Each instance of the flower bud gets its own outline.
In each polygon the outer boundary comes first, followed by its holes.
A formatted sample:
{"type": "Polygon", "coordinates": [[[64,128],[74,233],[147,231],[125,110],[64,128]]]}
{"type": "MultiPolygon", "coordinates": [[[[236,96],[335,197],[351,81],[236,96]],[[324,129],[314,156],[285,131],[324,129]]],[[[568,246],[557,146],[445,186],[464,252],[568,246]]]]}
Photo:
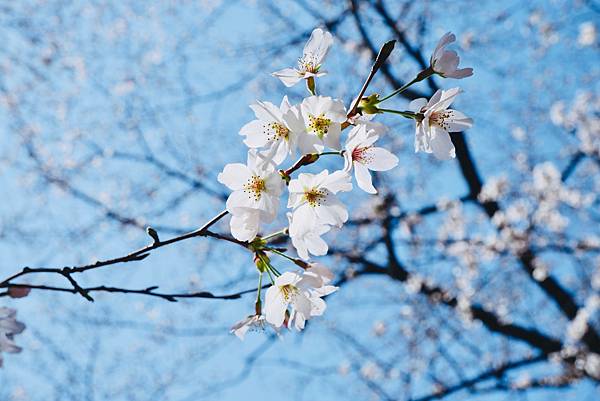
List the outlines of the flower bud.
{"type": "Polygon", "coordinates": [[[31,289],[26,287],[9,287],[8,290],[8,295],[12,298],[23,298],[27,296],[30,293],[31,289]]]}
{"type": "Polygon", "coordinates": [[[262,273],[263,273],[268,270],[268,265],[270,261],[269,257],[264,253],[264,252],[260,251],[255,253],[254,262],[258,271],[262,273]]]}
{"type": "Polygon", "coordinates": [[[379,94],[373,94],[367,97],[364,97],[360,100],[358,108],[362,113],[371,114],[377,114],[382,113],[377,106],[379,103],[379,94]]]}

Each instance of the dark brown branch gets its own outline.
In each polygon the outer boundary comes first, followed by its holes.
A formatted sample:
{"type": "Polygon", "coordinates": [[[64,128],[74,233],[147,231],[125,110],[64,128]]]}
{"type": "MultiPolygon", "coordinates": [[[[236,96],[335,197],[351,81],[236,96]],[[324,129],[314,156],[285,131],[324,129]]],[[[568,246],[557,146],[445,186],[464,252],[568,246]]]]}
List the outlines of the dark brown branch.
{"type": "MultiPolygon", "coordinates": [[[[131,289],[116,287],[105,286],[85,287],[81,287],[73,280],[73,288],[69,288],[41,285],[17,284],[11,284],[10,287],[15,288],[27,288],[31,289],[49,291],[69,293],[82,295],[87,299],[93,301],[89,293],[94,292],[103,292],[127,294],[135,294],[156,297],[172,302],[177,302],[178,299],[194,298],[215,299],[225,299],[223,300],[239,299],[243,295],[256,292],[257,288],[250,289],[230,294],[220,295],[215,295],[207,291],[187,293],[165,293],[155,292],[159,287],[153,286],[143,289],[131,289]]],[[[272,284],[265,284],[262,289],[269,288],[272,284]]],[[[4,293],[0,293],[0,297],[8,295],[8,292],[4,293]]]]}
{"type": "MultiPolygon", "coordinates": [[[[52,273],[59,274],[67,278],[71,282],[76,290],[78,285],[72,281],[71,273],[80,273],[106,266],[122,263],[137,261],[144,259],[154,250],[177,242],[196,237],[205,236],[211,236],[222,239],[226,237],[221,237],[216,234],[209,231],[209,228],[229,213],[225,210],[214,217],[203,226],[197,230],[163,241],[153,243],[121,257],[96,262],[91,264],[73,267],[55,268],[34,268],[26,267],[1,282],[0,283],[0,288],[5,288],[11,285],[13,280],[29,274],[44,273],[52,273]]],[[[230,239],[227,240],[243,245],[243,243],[230,239]]],[[[89,298],[80,292],[84,297],[89,298]]]]}
{"type": "MultiPolygon", "coordinates": [[[[534,348],[538,349],[547,355],[551,353],[560,351],[562,348],[562,344],[559,340],[555,339],[532,328],[527,328],[511,323],[504,323],[498,316],[478,305],[469,305],[468,310],[474,319],[480,321],[490,331],[496,333],[525,342],[534,348]]],[[[355,273],[355,277],[360,275],[381,274],[386,275],[395,280],[406,282],[414,276],[399,262],[393,266],[387,265],[380,265],[360,256],[338,251],[337,254],[343,257],[350,262],[362,265],[362,269],[355,273]]],[[[423,282],[418,291],[435,303],[440,303],[457,310],[459,304],[457,298],[441,287],[423,282]]],[[[335,285],[341,285],[349,279],[345,278],[339,280],[335,285]]]]}

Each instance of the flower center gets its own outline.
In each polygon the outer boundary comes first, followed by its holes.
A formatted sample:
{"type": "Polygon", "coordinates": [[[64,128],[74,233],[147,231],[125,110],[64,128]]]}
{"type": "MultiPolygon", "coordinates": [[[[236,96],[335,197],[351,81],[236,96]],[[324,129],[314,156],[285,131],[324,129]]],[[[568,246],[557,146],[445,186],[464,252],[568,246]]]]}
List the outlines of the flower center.
{"type": "Polygon", "coordinates": [[[321,139],[325,136],[328,132],[329,127],[332,121],[324,116],[323,112],[320,115],[316,117],[309,114],[309,131],[311,131],[321,139]]]}
{"type": "Polygon", "coordinates": [[[279,289],[285,301],[288,302],[293,298],[298,291],[297,287],[291,284],[285,284],[287,285],[280,286],[279,289]]]}
{"type": "Polygon", "coordinates": [[[305,73],[307,72],[312,73],[316,73],[320,70],[320,66],[312,56],[307,55],[299,59],[298,63],[300,71],[305,73]]]}
{"type": "Polygon", "coordinates": [[[352,153],[352,160],[363,164],[367,164],[371,162],[373,160],[373,156],[367,151],[372,147],[368,146],[367,147],[357,148],[354,149],[352,153]]]}
{"type": "Polygon", "coordinates": [[[262,192],[266,191],[266,186],[265,182],[261,177],[254,175],[248,181],[244,186],[244,192],[248,193],[249,197],[254,198],[255,202],[259,200],[262,192]]]}
{"type": "Polygon", "coordinates": [[[267,141],[275,141],[281,139],[288,140],[290,131],[286,126],[280,123],[276,122],[272,122],[266,126],[265,130],[267,133],[267,141]]]}
{"type": "Polygon", "coordinates": [[[430,117],[430,123],[438,126],[448,131],[449,125],[446,121],[450,116],[450,113],[447,111],[441,111],[439,112],[434,112],[430,117]]]}
{"type": "Polygon", "coordinates": [[[312,207],[320,206],[325,198],[326,196],[326,191],[321,189],[315,188],[313,188],[309,190],[305,190],[304,197],[306,201],[312,207]]]}

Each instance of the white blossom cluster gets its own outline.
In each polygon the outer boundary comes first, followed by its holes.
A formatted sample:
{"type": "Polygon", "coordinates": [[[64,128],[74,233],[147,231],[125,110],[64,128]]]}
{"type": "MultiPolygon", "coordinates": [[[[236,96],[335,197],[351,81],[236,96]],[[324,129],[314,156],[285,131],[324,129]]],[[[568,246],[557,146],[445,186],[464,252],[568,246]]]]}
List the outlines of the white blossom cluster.
{"type": "Polygon", "coordinates": [[[563,127],[568,132],[576,135],[580,143],[580,151],[587,155],[591,156],[600,157],[600,96],[591,92],[582,92],[577,95],[569,110],[564,102],[560,101],[553,104],[550,110],[550,116],[551,120],[555,125],[563,127]]]}
{"type": "Polygon", "coordinates": [[[459,58],[456,52],[445,48],[457,39],[449,32],[441,38],[430,60],[430,67],[419,74],[413,81],[384,98],[374,95],[356,99],[357,104],[347,109],[342,100],[316,94],[316,79],[327,74],[322,67],[334,39],[331,34],[320,29],[314,29],[296,68],[288,68],[272,73],[288,88],[304,80],[310,95],[297,104],[292,104],[285,95],[279,105],[260,100],[250,106],[256,117],[241,128],[240,133],[248,150],[247,162],[227,164],[218,176],[218,181],[232,190],[225,207],[231,216],[230,227],[234,239],[249,243],[256,255],[255,259],[259,274],[259,289],[255,313],[232,327],[232,332],[242,338],[249,329],[269,324],[278,329],[283,326],[303,329],[307,319],[321,315],[325,309],[323,297],[337,290],[330,282],[334,275],[324,266],[308,262],[310,257],[327,255],[329,245],[322,237],[333,228],[340,228],[350,217],[339,195],[353,189],[351,173],[355,178],[358,187],[369,194],[377,194],[370,171],[387,171],[397,166],[399,159],[388,150],[375,145],[385,130],[383,126],[372,121],[376,114],[387,112],[416,120],[415,152],[433,153],[440,160],[455,158],[455,151],[449,133],[462,131],[472,126],[472,120],[460,112],[449,108],[461,89],[438,90],[431,99],[417,99],[410,103],[408,112],[379,108],[380,103],[401,92],[409,86],[435,74],[449,78],[462,78],[472,75],[472,68],[458,69],[459,58]],[[299,173],[296,179],[291,176],[300,167],[314,163],[326,155],[343,156],[344,166],[336,171],[321,170],[317,173],[299,173]],[[271,235],[258,237],[261,227],[275,220],[279,212],[281,197],[287,192],[288,227],[271,235]],[[279,235],[288,235],[300,259],[296,259],[268,246],[269,239],[279,235]],[[276,253],[291,260],[305,270],[280,273],[271,263],[267,252],[276,253]],[[267,290],[263,314],[260,291],[263,273],[268,273],[272,286],[267,290]],[[298,154],[302,157],[287,171],[280,166],[298,154]],[[342,133],[347,128],[349,132],[343,141],[342,133]]]}

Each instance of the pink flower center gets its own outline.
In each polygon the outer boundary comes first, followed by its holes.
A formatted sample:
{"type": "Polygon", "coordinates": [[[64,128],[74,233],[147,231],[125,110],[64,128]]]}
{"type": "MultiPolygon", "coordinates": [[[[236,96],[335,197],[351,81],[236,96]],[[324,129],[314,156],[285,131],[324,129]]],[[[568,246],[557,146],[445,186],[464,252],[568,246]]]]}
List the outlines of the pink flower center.
{"type": "Polygon", "coordinates": [[[451,116],[451,113],[447,111],[441,111],[437,112],[434,112],[430,117],[430,123],[438,126],[446,130],[450,129],[449,128],[449,124],[446,120],[451,116]]]}
{"type": "Polygon", "coordinates": [[[362,164],[368,164],[373,160],[373,156],[368,151],[371,147],[372,146],[368,146],[366,147],[359,147],[355,148],[352,152],[352,160],[358,162],[362,164]]]}

